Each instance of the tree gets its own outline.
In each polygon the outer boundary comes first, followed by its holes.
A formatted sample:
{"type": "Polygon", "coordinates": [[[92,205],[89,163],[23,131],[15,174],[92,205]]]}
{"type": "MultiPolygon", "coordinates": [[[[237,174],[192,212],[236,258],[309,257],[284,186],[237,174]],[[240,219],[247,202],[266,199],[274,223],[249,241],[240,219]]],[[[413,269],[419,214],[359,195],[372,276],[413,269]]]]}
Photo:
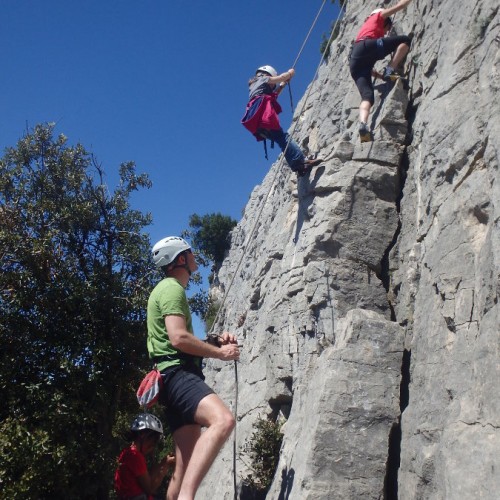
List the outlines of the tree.
{"type": "MultiPolygon", "coordinates": [[[[220,213],[213,213],[200,216],[197,214],[192,214],[189,219],[189,227],[192,229],[183,231],[183,236],[190,241],[196,253],[198,262],[205,267],[211,267],[211,273],[209,276],[209,283],[213,281],[214,274],[218,271],[230,246],[230,233],[237,223],[235,220],[220,213]]],[[[210,298],[208,291],[204,290],[200,290],[191,296],[189,299],[191,310],[200,316],[205,323],[207,330],[209,330],[217,312],[217,306],[210,298]]],[[[194,278],[194,283],[201,285],[202,283],[201,275],[198,273],[194,278]]]]}
{"type": "Polygon", "coordinates": [[[157,277],[149,258],[150,239],[140,231],[150,223],[150,217],[130,208],[129,195],[140,188],[150,188],[150,182],[146,175],[136,175],[134,163],[122,164],[119,171],[119,185],[111,194],[105,186],[103,169],[81,145],[69,146],[64,135],[54,138],[53,125],[40,125],[20,139],[16,148],[8,148],[0,162],[0,339],[0,389],[3,403],[0,409],[0,480],[5,498],[107,498],[117,455],[116,429],[138,411],[134,390],[149,363],[146,358],[145,339],[145,307],[148,294],[157,277]]]}
{"type": "Polygon", "coordinates": [[[222,264],[226,253],[230,246],[229,234],[236,225],[237,221],[220,213],[213,213],[200,216],[196,214],[192,214],[189,219],[190,230],[183,232],[197,250],[202,258],[203,265],[208,266],[211,261],[213,268],[218,269],[222,264]]]}
{"type": "Polygon", "coordinates": [[[328,35],[324,33],[322,35],[322,40],[320,46],[320,52],[326,60],[329,57],[331,44],[333,41],[337,39],[340,32],[340,24],[339,22],[345,13],[346,5],[348,0],[331,0],[332,4],[338,3],[340,10],[337,20],[332,22],[330,28],[328,35]]]}

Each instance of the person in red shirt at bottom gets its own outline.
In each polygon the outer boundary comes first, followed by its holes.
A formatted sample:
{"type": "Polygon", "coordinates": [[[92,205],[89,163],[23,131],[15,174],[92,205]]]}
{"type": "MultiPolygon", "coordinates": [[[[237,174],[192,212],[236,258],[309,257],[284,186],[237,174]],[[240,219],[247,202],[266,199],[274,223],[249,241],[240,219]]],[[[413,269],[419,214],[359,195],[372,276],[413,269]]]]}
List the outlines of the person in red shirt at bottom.
{"type": "Polygon", "coordinates": [[[127,436],[133,443],[123,450],[118,459],[119,465],[115,473],[115,490],[120,500],[153,500],[153,495],[160,485],[168,470],[175,464],[175,457],[170,455],[165,457],[148,471],[146,460],[146,456],[153,452],[163,433],[163,427],[160,420],[155,415],[144,413],[136,417],[127,436]]]}

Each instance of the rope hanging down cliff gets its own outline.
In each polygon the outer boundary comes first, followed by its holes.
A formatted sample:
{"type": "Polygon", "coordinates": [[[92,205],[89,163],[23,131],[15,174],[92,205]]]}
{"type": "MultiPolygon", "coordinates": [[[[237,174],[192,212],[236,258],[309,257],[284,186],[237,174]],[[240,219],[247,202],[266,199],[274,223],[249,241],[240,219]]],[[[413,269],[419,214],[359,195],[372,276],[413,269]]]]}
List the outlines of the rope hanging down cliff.
{"type": "MultiPolygon", "coordinates": [[[[218,322],[221,312],[224,308],[225,301],[237,275],[243,260],[246,254],[248,246],[251,241],[265,205],[275,184],[278,173],[281,169],[290,140],[296,130],[298,121],[297,119],[285,149],[281,157],[280,162],[275,170],[273,178],[269,189],[259,211],[252,228],[243,247],[243,250],[235,271],[225,291],[209,334],[213,333],[218,322]]],[[[312,31],[324,7],[326,0],[323,1],[317,14],[293,64],[294,69],[299,60],[312,31]]],[[[236,428],[235,426],[233,438],[233,470],[234,498],[237,499],[236,451],[237,443],[236,428]]],[[[327,47],[329,47],[337,30],[337,26],[344,12],[342,7],[341,7],[327,43],[327,47]]],[[[237,421],[238,386],[237,363],[234,363],[235,377],[235,418],[237,421]]],[[[327,49],[323,53],[314,75],[313,81],[316,79],[321,65],[326,57],[327,49]]],[[[312,89],[312,85],[310,85],[306,97],[303,102],[299,115],[300,116],[305,108],[312,89]]],[[[290,90],[290,97],[293,113],[293,104],[290,90]]]]}

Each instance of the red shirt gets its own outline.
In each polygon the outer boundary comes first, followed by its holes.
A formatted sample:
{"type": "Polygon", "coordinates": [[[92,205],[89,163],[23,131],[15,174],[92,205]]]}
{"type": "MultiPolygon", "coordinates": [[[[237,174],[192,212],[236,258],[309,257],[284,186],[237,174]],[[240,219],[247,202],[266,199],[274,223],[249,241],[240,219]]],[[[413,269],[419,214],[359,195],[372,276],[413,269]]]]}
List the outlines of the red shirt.
{"type": "Polygon", "coordinates": [[[380,12],[379,12],[368,17],[368,18],[362,26],[356,38],[355,43],[363,39],[374,39],[383,38],[385,35],[384,25],[385,19],[382,17],[380,12]]]}
{"type": "Polygon", "coordinates": [[[119,465],[115,473],[115,490],[119,498],[124,497],[133,497],[144,493],[137,480],[138,477],[144,475],[147,471],[147,465],[144,455],[132,445],[130,447],[123,449],[118,459],[119,465]]]}

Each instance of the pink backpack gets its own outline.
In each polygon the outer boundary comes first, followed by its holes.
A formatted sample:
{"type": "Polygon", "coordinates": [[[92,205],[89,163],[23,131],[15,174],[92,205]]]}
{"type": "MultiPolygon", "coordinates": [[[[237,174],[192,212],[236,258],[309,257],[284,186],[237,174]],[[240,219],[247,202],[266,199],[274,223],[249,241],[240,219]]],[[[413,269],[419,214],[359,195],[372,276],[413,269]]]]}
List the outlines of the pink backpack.
{"type": "Polygon", "coordinates": [[[259,134],[259,129],[270,130],[277,130],[281,128],[278,115],[283,110],[277,100],[277,96],[276,92],[271,94],[264,94],[253,98],[247,105],[245,114],[241,121],[244,127],[246,128],[256,137],[257,141],[261,141],[266,138],[259,134]]]}

